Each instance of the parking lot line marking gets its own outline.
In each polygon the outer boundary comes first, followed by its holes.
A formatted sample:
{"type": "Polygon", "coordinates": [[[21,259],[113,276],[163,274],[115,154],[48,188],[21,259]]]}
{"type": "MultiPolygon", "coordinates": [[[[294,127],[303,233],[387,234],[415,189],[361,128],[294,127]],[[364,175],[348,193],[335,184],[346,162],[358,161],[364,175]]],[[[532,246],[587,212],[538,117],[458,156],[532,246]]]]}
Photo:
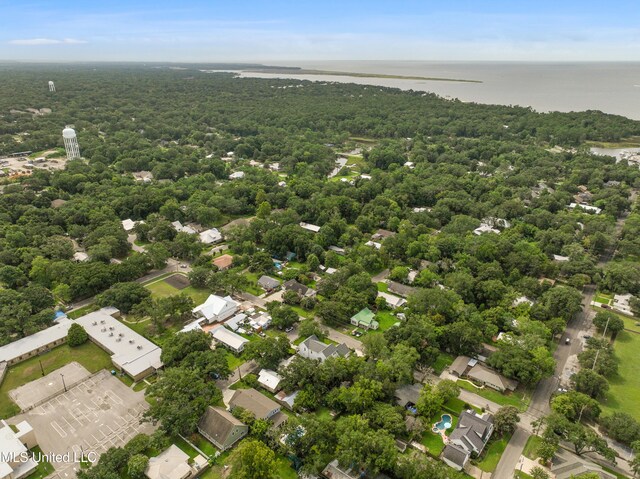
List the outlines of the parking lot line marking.
{"type": "Polygon", "coordinates": [[[63,438],[67,436],[66,432],[58,425],[56,421],[52,421],[51,424],[51,425],[58,434],[63,438]]]}

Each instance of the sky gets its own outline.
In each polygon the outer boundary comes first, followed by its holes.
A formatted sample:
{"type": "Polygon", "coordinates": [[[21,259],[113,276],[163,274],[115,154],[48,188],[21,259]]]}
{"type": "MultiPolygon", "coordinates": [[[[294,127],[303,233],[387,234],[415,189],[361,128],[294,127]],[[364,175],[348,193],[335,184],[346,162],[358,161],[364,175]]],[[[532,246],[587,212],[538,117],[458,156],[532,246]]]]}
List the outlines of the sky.
{"type": "Polygon", "coordinates": [[[225,0],[110,0],[106,1],[0,0],[0,60],[53,61],[158,61],[185,62],[279,62],[286,65],[296,61],[342,60],[487,61],[640,61],[640,7],[636,0],[553,0],[341,0],[225,0]]]}

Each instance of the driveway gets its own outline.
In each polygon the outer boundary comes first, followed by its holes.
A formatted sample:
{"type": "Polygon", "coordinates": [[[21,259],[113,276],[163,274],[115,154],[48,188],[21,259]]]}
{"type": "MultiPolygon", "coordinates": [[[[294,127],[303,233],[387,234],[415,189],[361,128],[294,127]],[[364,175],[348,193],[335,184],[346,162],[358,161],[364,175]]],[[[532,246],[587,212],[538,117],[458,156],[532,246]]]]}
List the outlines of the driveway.
{"type": "Polygon", "coordinates": [[[342,343],[346,344],[349,348],[354,350],[357,352],[363,353],[363,347],[361,341],[354,337],[349,335],[344,334],[332,328],[326,328],[328,331],[328,338],[338,343],[342,343]]]}

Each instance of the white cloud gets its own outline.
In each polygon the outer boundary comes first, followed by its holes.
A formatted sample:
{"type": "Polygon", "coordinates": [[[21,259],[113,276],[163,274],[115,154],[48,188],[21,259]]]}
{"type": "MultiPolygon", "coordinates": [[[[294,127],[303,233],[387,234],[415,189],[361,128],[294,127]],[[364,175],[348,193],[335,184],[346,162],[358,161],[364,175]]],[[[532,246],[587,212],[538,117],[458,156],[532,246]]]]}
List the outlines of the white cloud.
{"type": "Polygon", "coordinates": [[[14,45],[27,45],[31,46],[38,45],[44,45],[67,44],[82,44],[87,43],[86,41],[77,39],[69,38],[60,39],[40,38],[34,38],[32,39],[18,39],[9,41],[8,43],[14,45]]]}

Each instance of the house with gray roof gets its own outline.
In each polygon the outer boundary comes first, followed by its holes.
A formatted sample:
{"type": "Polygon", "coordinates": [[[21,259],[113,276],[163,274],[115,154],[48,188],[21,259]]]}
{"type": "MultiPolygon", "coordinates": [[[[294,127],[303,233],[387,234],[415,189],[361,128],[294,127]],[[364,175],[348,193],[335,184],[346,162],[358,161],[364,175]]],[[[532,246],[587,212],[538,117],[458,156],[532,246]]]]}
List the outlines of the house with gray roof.
{"type": "Polygon", "coordinates": [[[198,432],[218,448],[222,451],[229,449],[238,441],[248,434],[248,426],[243,423],[236,418],[228,411],[219,407],[215,407],[209,406],[200,420],[198,424],[198,432]]]}
{"type": "Polygon", "coordinates": [[[409,286],[393,281],[387,281],[388,291],[397,295],[404,297],[414,294],[418,290],[414,287],[409,286]]]}
{"type": "Polygon", "coordinates": [[[502,392],[507,390],[509,391],[513,391],[518,387],[518,382],[512,379],[507,378],[496,371],[479,363],[474,365],[466,374],[469,379],[502,392]]]}
{"type": "Polygon", "coordinates": [[[345,357],[349,355],[350,351],[348,347],[344,344],[326,344],[318,340],[317,336],[313,335],[309,337],[299,345],[297,353],[301,356],[308,359],[317,360],[323,362],[330,357],[345,357]]]}
{"type": "Polygon", "coordinates": [[[398,405],[404,408],[410,405],[416,405],[420,397],[421,392],[423,388],[421,384],[413,384],[411,385],[405,385],[395,390],[394,396],[398,405]]]}
{"type": "Polygon", "coordinates": [[[464,411],[460,414],[457,426],[450,435],[448,442],[443,451],[441,457],[444,462],[455,469],[462,470],[466,465],[472,454],[479,455],[481,454],[490,438],[493,431],[493,417],[487,413],[481,416],[472,410],[470,411],[464,411]]]}
{"type": "Polygon", "coordinates": [[[300,283],[294,279],[290,279],[292,280],[287,281],[283,284],[283,288],[287,291],[293,291],[301,297],[312,297],[316,295],[316,291],[300,283]]]}
{"type": "Polygon", "coordinates": [[[257,282],[260,287],[266,291],[270,292],[276,289],[280,286],[280,282],[277,280],[268,276],[264,275],[259,278],[257,282]]]}
{"type": "Polygon", "coordinates": [[[279,404],[257,391],[256,389],[251,388],[249,389],[240,389],[235,391],[229,402],[229,407],[231,410],[240,407],[254,414],[257,419],[269,419],[276,427],[286,421],[287,416],[281,412],[281,408],[279,404]]]}

